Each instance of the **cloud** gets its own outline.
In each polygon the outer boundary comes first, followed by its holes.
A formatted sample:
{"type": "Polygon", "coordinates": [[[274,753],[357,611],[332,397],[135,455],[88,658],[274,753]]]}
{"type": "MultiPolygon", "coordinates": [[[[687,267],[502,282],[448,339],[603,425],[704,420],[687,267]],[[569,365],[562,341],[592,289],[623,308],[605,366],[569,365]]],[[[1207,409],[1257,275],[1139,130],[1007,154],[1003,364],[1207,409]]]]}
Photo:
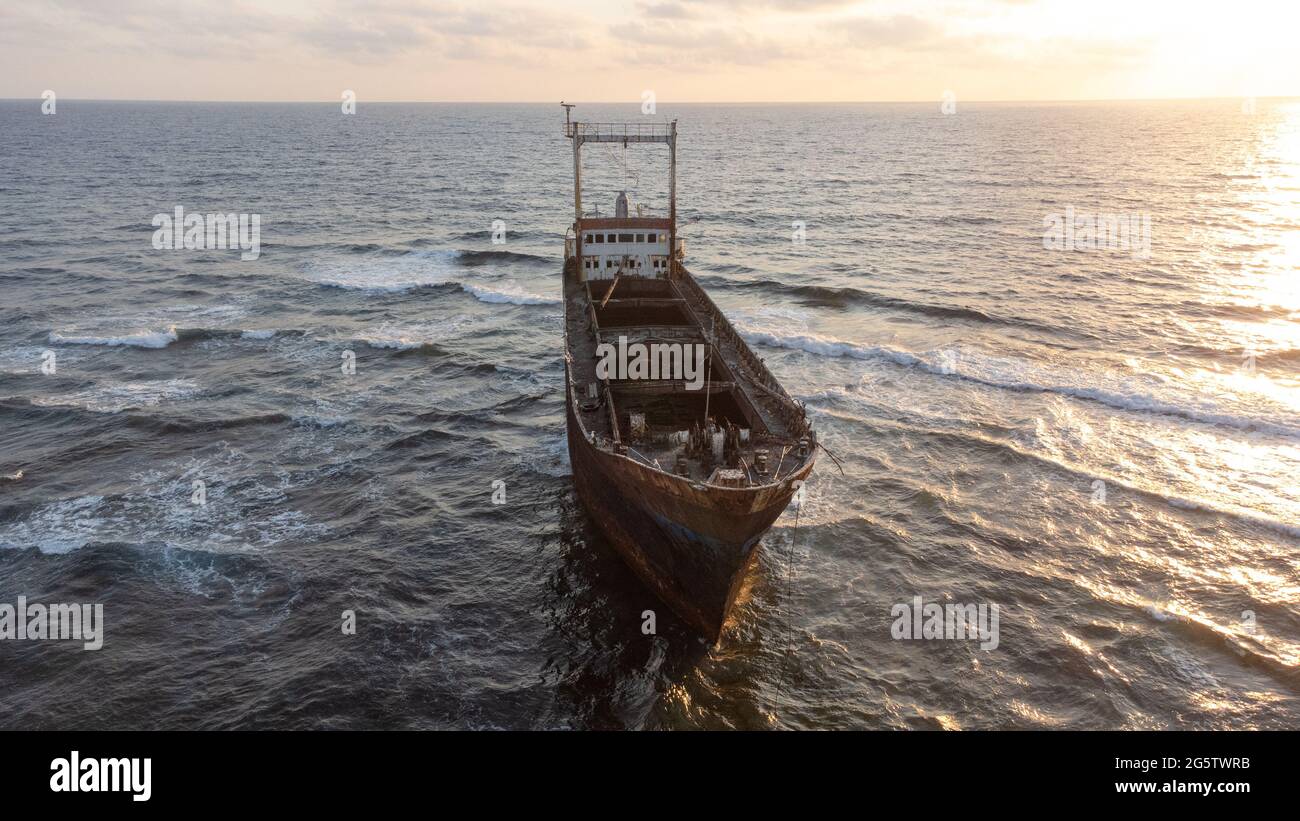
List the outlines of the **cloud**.
{"type": "Polygon", "coordinates": [[[794,45],[751,34],[740,28],[712,24],[686,25],[674,22],[650,24],[636,20],[610,26],[609,31],[629,53],[628,59],[639,64],[674,66],[734,65],[739,66],[763,65],[797,58],[801,51],[794,45]]]}
{"type": "Polygon", "coordinates": [[[658,19],[691,19],[697,17],[697,12],[693,10],[686,4],[675,2],[659,2],[657,3],[639,4],[639,9],[644,17],[658,19]]]}
{"type": "Polygon", "coordinates": [[[839,18],[827,23],[825,28],[836,33],[854,47],[887,47],[900,48],[922,44],[931,44],[943,39],[945,29],[929,20],[909,15],[900,15],[886,18],[856,17],[839,18]]]}
{"type": "MultiPolygon", "coordinates": [[[[0,88],[21,95],[56,82],[102,96],[162,95],[184,99],[317,99],[322,88],[370,86],[376,99],[538,99],[555,95],[613,99],[649,85],[682,99],[928,99],[938,89],[963,87],[966,98],[1000,99],[1169,93],[1217,88],[1217,65],[1232,61],[1212,50],[1222,38],[1220,20],[1187,14],[1175,48],[1162,15],[1125,0],[1094,0],[1089,16],[1080,19],[1067,5],[1036,0],[945,0],[922,14],[900,0],[633,0],[621,3],[569,0],[236,0],[218,5],[157,0],[49,0],[39,6],[0,0],[0,88]]],[[[1238,48],[1243,66],[1257,51],[1238,48]]],[[[1277,55],[1269,65],[1293,65],[1277,55]]]]}
{"type": "Polygon", "coordinates": [[[38,32],[49,45],[67,47],[75,41],[95,52],[163,52],[200,59],[236,56],[244,59],[269,52],[281,57],[298,50],[340,62],[372,64],[403,55],[420,54],[517,60],[534,51],[559,51],[583,46],[586,42],[574,29],[572,19],[560,13],[527,6],[502,6],[486,12],[481,5],[435,2],[355,2],[351,0],[324,0],[313,5],[311,11],[290,13],[263,6],[179,4],[166,0],[119,0],[111,4],[88,0],[53,0],[55,20],[44,14],[4,11],[5,28],[16,42],[38,32]]]}
{"type": "Polygon", "coordinates": [[[766,9],[795,13],[848,7],[860,2],[860,0],[682,0],[687,4],[702,7],[715,8],[721,6],[733,8],[766,9]]]}

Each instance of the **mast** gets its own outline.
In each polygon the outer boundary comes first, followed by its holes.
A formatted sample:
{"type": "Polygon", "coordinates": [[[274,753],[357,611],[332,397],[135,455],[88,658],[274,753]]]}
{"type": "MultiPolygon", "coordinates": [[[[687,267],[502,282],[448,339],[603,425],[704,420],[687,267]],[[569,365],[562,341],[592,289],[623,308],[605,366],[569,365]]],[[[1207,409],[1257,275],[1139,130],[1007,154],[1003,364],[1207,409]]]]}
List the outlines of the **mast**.
{"type": "Polygon", "coordinates": [[[565,135],[573,140],[574,184],[574,196],[575,218],[574,223],[576,256],[580,259],[582,258],[582,236],[579,230],[579,223],[582,217],[581,192],[581,140],[575,138],[577,123],[571,120],[571,111],[576,105],[560,102],[566,113],[565,135]]]}
{"type": "Polygon", "coordinates": [[[669,204],[670,233],[669,244],[669,276],[672,277],[676,272],[677,267],[676,252],[677,227],[676,222],[676,142],[677,120],[671,122],[668,142],[670,155],[669,204]]]}
{"type": "Polygon", "coordinates": [[[584,143],[620,143],[626,148],[629,144],[662,143],[669,147],[670,160],[669,177],[669,273],[676,271],[676,153],[677,121],[653,123],[600,123],[582,122],[571,119],[571,110],[575,105],[561,102],[566,111],[565,136],[573,141],[575,230],[577,252],[580,258],[582,254],[582,235],[580,223],[583,217],[581,197],[581,148],[584,143]]]}
{"type": "MultiPolygon", "coordinates": [[[[577,223],[582,217],[581,182],[581,147],[582,141],[574,138],[573,145],[574,182],[575,229],[577,223]]],[[[572,125],[577,126],[576,122],[572,125]]]]}

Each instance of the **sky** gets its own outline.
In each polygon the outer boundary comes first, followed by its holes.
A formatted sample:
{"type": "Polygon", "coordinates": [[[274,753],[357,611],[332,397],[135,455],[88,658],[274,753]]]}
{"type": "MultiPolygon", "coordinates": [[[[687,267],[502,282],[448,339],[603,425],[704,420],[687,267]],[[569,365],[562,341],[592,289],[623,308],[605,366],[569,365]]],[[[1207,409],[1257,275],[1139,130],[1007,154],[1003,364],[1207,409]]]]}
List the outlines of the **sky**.
{"type": "Polygon", "coordinates": [[[1300,96],[1300,4],[1290,0],[1083,0],[475,0],[265,0],[258,2],[171,0],[0,0],[0,98],[39,98],[46,88],[67,99],[338,101],[350,89],[359,101],[641,101],[648,90],[659,102],[841,101],[962,100],[1045,100],[1300,96]]]}

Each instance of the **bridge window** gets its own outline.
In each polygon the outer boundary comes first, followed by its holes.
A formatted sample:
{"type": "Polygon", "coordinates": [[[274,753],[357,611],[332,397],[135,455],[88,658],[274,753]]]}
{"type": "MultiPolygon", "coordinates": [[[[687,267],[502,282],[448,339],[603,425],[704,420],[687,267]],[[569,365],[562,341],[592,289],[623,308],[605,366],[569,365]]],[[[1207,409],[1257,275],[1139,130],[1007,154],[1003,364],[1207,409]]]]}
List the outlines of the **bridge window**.
{"type": "Polygon", "coordinates": [[[654,233],[647,234],[648,242],[653,243],[657,242],[657,235],[654,233]]]}
{"type": "Polygon", "coordinates": [[[645,234],[636,234],[636,243],[643,243],[647,240],[645,234]]]}
{"type": "Polygon", "coordinates": [[[618,241],[624,243],[632,243],[634,240],[634,234],[619,234],[618,237],[618,241]]]}

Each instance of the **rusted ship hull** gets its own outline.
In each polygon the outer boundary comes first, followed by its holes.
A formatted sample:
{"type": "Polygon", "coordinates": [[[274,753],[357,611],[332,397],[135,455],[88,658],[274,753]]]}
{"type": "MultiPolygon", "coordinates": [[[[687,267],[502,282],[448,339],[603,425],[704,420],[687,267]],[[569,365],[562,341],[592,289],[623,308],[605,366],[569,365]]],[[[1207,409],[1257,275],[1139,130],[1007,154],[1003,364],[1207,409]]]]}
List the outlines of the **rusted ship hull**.
{"type": "MultiPolygon", "coordinates": [[[[684,265],[684,240],[677,235],[676,202],[677,123],[592,123],[569,120],[570,104],[566,104],[565,135],[572,141],[574,166],[574,222],[566,236],[563,274],[567,436],[575,487],[596,526],[653,593],[706,638],[717,642],[764,533],[781,514],[812,468],[818,443],[804,408],[793,400],[684,265]],[[669,153],[668,216],[646,216],[621,190],[611,217],[582,210],[581,150],[585,144],[666,145],[669,153]]],[[[628,603],[637,616],[649,607],[628,603]]]]}
{"type": "Polygon", "coordinates": [[[812,460],[779,484],[756,488],[731,489],[697,486],[595,447],[583,437],[572,402],[567,403],[568,444],[576,492],[597,527],[641,581],[679,616],[709,640],[717,642],[747,572],[754,561],[761,538],[788,505],[798,485],[812,469],[812,460]]]}

